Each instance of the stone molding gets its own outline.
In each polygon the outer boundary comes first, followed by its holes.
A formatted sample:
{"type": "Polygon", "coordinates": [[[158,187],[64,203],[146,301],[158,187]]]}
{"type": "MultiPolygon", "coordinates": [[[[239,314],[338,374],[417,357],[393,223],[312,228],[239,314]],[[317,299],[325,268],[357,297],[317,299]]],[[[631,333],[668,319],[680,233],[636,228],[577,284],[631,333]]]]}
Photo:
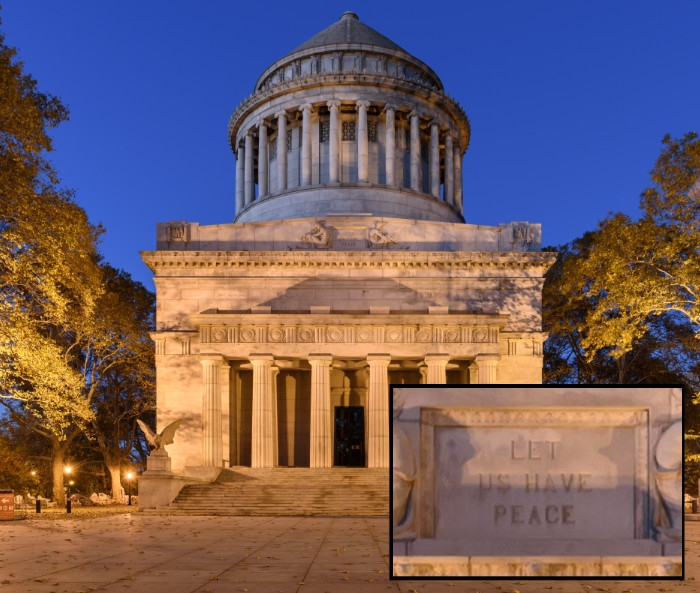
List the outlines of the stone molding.
{"type": "Polygon", "coordinates": [[[526,268],[544,268],[543,272],[550,267],[554,259],[552,253],[542,252],[490,253],[486,252],[396,252],[384,249],[380,259],[368,259],[365,251],[316,251],[312,257],[305,251],[258,251],[254,253],[235,251],[153,251],[141,252],[144,262],[155,273],[159,270],[170,268],[275,269],[339,269],[343,268],[366,269],[384,269],[388,268],[448,270],[526,268]]]}
{"type": "MultiPolygon", "coordinates": [[[[549,427],[610,427],[625,426],[633,428],[636,454],[634,472],[634,512],[635,538],[648,538],[650,521],[648,445],[649,437],[649,408],[584,408],[570,407],[557,409],[553,408],[436,408],[422,407],[420,413],[420,509],[435,509],[435,492],[429,485],[434,484],[436,429],[443,427],[549,427]]],[[[419,537],[435,537],[435,513],[422,511],[419,518],[419,537]]]]}

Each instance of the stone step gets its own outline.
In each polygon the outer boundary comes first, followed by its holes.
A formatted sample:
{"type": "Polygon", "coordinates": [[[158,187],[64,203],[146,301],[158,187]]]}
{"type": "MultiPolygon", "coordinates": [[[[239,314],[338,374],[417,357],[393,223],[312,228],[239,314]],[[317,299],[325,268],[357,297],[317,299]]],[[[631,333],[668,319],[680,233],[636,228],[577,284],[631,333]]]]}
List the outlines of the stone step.
{"type": "Polygon", "coordinates": [[[194,484],[186,486],[171,505],[156,508],[150,514],[207,515],[265,515],[280,516],[284,515],[323,516],[386,516],[389,512],[389,470],[358,468],[331,468],[327,469],[289,468],[260,469],[244,468],[234,468],[229,470],[223,470],[216,482],[209,484],[194,484]]]}

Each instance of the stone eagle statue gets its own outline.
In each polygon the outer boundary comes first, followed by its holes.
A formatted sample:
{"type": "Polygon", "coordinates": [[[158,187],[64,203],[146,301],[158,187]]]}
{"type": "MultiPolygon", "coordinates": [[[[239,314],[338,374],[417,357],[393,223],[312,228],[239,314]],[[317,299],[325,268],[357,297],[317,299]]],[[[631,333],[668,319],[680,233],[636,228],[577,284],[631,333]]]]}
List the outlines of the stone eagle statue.
{"type": "Polygon", "coordinates": [[[165,445],[173,444],[175,433],[182,422],[182,420],[177,420],[168,425],[160,434],[154,433],[144,422],[137,418],[137,423],[145,435],[148,442],[153,446],[155,450],[165,451],[165,445]]]}

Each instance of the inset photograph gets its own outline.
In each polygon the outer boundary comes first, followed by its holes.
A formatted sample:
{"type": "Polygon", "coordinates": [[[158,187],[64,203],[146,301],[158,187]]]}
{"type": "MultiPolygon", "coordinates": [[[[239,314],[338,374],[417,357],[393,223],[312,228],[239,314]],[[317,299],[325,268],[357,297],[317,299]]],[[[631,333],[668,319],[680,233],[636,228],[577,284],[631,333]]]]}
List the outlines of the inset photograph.
{"type": "Polygon", "coordinates": [[[683,578],[683,440],[681,387],[513,386],[416,386],[392,386],[392,578],[458,577],[577,578],[683,578]]]}

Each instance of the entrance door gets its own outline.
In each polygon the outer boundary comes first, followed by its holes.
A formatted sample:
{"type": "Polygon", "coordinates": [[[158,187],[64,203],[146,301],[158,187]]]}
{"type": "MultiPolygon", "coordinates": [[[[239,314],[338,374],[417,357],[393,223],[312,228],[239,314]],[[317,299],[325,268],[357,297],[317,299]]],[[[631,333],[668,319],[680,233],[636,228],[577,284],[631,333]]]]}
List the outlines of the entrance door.
{"type": "Polygon", "coordinates": [[[364,443],[364,408],[360,406],[335,406],[334,466],[365,467],[364,443]]]}

